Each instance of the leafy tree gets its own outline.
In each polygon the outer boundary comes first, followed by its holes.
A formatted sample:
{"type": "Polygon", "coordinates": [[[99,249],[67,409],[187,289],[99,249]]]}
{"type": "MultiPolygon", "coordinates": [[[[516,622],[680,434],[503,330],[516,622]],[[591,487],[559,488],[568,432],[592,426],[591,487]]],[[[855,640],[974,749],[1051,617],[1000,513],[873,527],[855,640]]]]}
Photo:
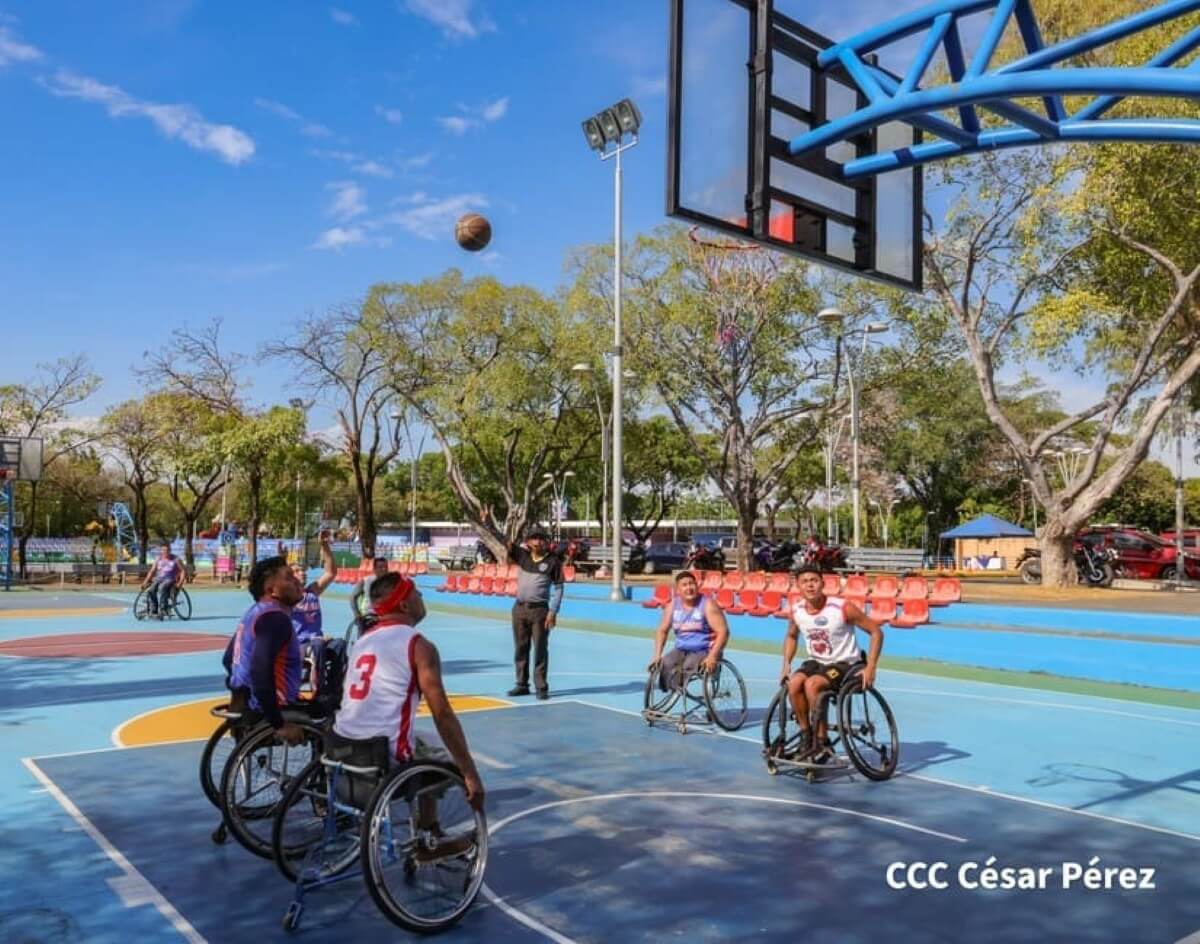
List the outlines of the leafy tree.
{"type": "Polygon", "coordinates": [[[623,498],[625,524],[640,542],[647,540],[667,515],[673,512],[681,496],[686,490],[698,486],[704,478],[704,462],[696,453],[693,441],[683,434],[671,419],[661,414],[625,423],[622,440],[629,460],[624,463],[624,475],[627,493],[623,498]]]}
{"type": "Polygon", "coordinates": [[[1095,517],[1097,523],[1111,522],[1128,524],[1143,528],[1154,533],[1175,528],[1175,495],[1174,474],[1164,465],[1156,461],[1148,460],[1141,463],[1123,482],[1110,499],[1100,508],[1095,517]]]}
{"type": "Polygon", "coordinates": [[[101,440],[120,469],[124,483],[133,499],[133,518],[139,546],[139,563],[145,566],[150,537],[148,490],[160,478],[158,431],[154,416],[145,398],[138,400],[128,400],[106,411],[101,420],[101,440]]]}
{"type": "Polygon", "coordinates": [[[231,423],[221,437],[219,447],[227,462],[240,471],[246,483],[249,510],[247,532],[249,561],[257,560],[257,543],[259,528],[263,516],[262,497],[267,477],[280,458],[297,447],[304,433],[305,421],[303,412],[296,408],[275,406],[263,413],[246,415],[231,423]]]}

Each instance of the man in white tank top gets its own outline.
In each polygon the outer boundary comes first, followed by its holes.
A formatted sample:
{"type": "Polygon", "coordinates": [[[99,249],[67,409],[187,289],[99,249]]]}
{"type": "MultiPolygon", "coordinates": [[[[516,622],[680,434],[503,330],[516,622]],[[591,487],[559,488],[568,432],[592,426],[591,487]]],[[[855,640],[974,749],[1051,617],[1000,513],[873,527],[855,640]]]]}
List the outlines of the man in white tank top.
{"type": "Polygon", "coordinates": [[[422,597],[412,580],[395,572],[378,577],[370,589],[370,603],[378,619],[350,648],[341,706],[334,721],[334,731],[343,737],[357,740],[383,736],[389,739],[390,754],[395,763],[437,756],[438,752],[416,737],[414,726],[418,706],[423,697],[442,740],[463,777],[469,802],[478,810],[484,806],[484,789],[460,724],[444,690],[438,649],[415,629],[426,613],[422,597]]]}
{"type": "Polygon", "coordinates": [[[809,709],[816,706],[823,691],[830,689],[836,692],[851,669],[864,659],[855,634],[855,626],[870,634],[871,642],[860,677],[864,688],[873,687],[884,636],[879,623],[870,619],[854,604],[839,597],[827,597],[824,592],[822,574],[814,567],[805,565],[797,573],[797,587],[804,597],[794,605],[783,647],[783,679],[787,685],[792,708],[802,734],[802,749],[798,759],[812,758],[816,763],[828,758],[829,749],[825,719],[820,717],[814,737],[809,709]],[[791,666],[801,632],[804,636],[808,657],[792,675],[791,666]]]}

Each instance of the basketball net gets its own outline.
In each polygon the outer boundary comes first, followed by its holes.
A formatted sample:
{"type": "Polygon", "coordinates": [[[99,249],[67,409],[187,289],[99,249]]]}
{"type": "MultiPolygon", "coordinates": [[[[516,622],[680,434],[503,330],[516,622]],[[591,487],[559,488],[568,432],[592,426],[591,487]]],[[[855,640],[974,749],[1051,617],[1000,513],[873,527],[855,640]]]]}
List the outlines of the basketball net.
{"type": "MultiPolygon", "coordinates": [[[[735,260],[749,256],[723,258],[725,253],[763,253],[767,249],[761,245],[723,238],[710,238],[700,235],[700,226],[691,226],[688,232],[688,238],[702,253],[702,262],[710,284],[729,283],[735,290],[740,278],[735,260]]],[[[716,344],[719,351],[730,358],[743,354],[748,341],[739,325],[739,305],[736,301],[730,308],[717,312],[716,344]]],[[[738,297],[736,290],[733,296],[738,297]]]]}

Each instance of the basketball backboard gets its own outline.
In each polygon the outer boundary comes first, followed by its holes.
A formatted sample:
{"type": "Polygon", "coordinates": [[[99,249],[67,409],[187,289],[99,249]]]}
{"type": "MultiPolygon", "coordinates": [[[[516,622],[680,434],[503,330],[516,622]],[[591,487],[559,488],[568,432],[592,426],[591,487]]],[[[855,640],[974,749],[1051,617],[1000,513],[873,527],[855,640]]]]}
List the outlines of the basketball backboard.
{"type": "Polygon", "coordinates": [[[858,275],[916,290],[921,290],[922,173],[919,167],[848,180],[840,172],[846,162],[875,152],[880,144],[901,149],[920,143],[920,130],[896,121],[815,153],[792,158],[788,150],[789,140],[865,104],[855,84],[840,70],[822,72],[815,67],[818,53],[834,43],[776,9],[775,0],[670,0],[667,214],[858,275]]]}
{"type": "Polygon", "coordinates": [[[17,437],[0,437],[0,475],[20,481],[32,482],[41,480],[43,461],[43,440],[39,438],[17,437]]]}

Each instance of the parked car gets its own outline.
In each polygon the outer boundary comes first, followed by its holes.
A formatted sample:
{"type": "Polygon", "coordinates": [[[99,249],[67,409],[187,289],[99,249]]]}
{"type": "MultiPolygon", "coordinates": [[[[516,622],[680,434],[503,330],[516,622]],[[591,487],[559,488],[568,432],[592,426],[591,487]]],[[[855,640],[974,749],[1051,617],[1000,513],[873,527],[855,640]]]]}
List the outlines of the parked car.
{"type": "Polygon", "coordinates": [[[700,532],[692,535],[691,541],[693,545],[705,545],[722,551],[728,559],[736,555],[737,537],[733,534],[718,532],[700,532]]]}
{"type": "Polygon", "coordinates": [[[682,568],[688,556],[689,545],[681,542],[667,542],[651,545],[643,549],[636,548],[630,557],[627,567],[628,573],[660,574],[667,573],[682,568]]]}
{"type": "MultiPolygon", "coordinates": [[[[1136,528],[1120,526],[1102,526],[1085,529],[1078,536],[1079,540],[1095,549],[1111,549],[1115,551],[1115,565],[1120,577],[1172,581],[1176,574],[1176,548],[1173,544],[1149,532],[1136,528]]],[[[1185,554],[1185,575],[1190,579],[1200,579],[1200,556],[1185,554]]]]}
{"type": "MultiPolygon", "coordinates": [[[[1200,529],[1184,529],[1183,534],[1183,540],[1185,551],[1200,553],[1200,529]]],[[[1174,529],[1161,532],[1160,537],[1171,545],[1175,545],[1176,541],[1176,533],[1174,529]]]]}

